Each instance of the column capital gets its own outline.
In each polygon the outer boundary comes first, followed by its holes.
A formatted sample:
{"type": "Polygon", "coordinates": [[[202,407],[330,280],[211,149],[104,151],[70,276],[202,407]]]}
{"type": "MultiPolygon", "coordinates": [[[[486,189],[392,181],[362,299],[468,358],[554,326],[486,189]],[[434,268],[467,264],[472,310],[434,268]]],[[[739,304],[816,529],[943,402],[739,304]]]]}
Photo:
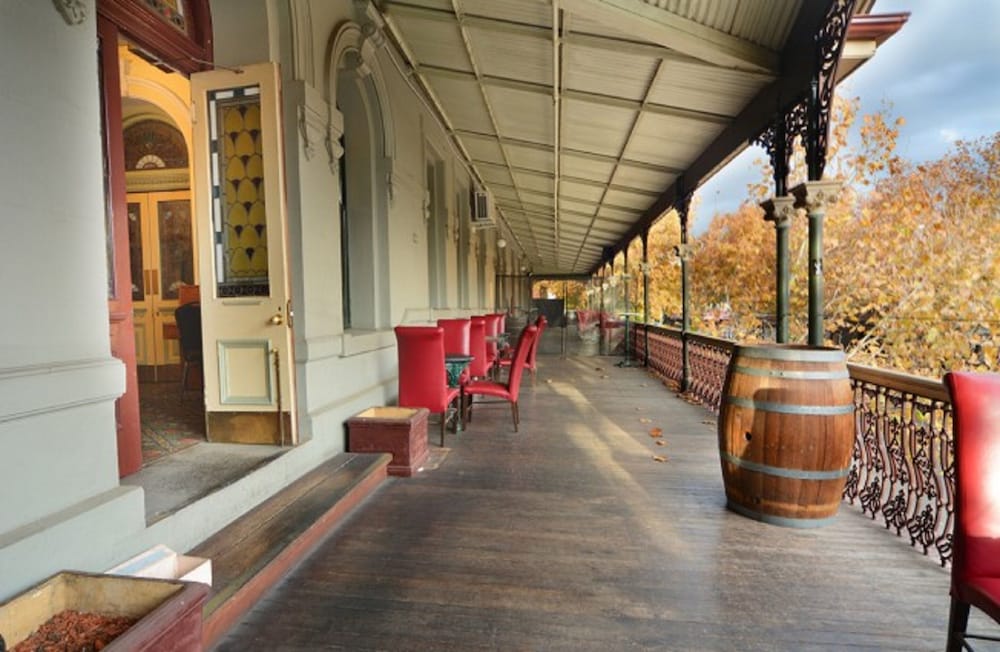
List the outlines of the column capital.
{"type": "Polygon", "coordinates": [[[759,204],[764,211],[764,217],[765,221],[774,222],[776,228],[785,227],[789,225],[797,210],[795,206],[796,200],[793,196],[788,195],[784,196],[776,196],[759,204]]]}
{"type": "Polygon", "coordinates": [[[796,198],[795,207],[804,208],[809,212],[824,211],[835,203],[839,198],[843,183],[838,180],[822,180],[818,181],[807,181],[796,186],[789,191],[796,198]]]}

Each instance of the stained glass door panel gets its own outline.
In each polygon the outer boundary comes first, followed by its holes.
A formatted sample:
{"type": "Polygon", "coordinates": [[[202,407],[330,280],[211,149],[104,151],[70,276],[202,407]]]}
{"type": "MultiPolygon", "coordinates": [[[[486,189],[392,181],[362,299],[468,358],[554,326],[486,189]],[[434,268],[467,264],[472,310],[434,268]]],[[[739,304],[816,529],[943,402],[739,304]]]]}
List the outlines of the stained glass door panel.
{"type": "Polygon", "coordinates": [[[182,284],[197,285],[197,261],[189,191],[134,193],[128,196],[132,277],[133,307],[136,338],[137,362],[143,375],[155,380],[160,380],[160,368],[166,365],[177,365],[180,361],[174,314],[178,301],[178,289],[182,284]]]}

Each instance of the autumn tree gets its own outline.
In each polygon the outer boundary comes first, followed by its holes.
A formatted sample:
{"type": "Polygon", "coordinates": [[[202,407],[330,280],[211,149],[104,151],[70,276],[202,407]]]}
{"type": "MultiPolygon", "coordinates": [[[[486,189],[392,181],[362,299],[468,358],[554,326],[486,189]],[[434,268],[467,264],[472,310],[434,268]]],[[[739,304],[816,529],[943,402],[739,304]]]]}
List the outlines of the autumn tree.
{"type": "MultiPolygon", "coordinates": [[[[825,178],[839,179],[845,184],[839,202],[827,211],[825,221],[825,311],[828,341],[846,348],[851,360],[935,377],[953,368],[996,369],[998,360],[1000,299],[992,291],[1000,277],[1000,264],[992,246],[1000,237],[1000,134],[973,142],[960,142],[940,160],[917,165],[900,158],[894,150],[905,121],[893,117],[891,104],[857,122],[858,100],[835,100],[825,178]],[[858,137],[849,138],[856,126],[858,137]]],[[[743,341],[768,338],[774,307],[774,228],[763,220],[757,204],[772,193],[767,163],[758,161],[762,182],[748,188],[748,199],[736,212],[715,216],[706,232],[696,239],[691,267],[693,328],[743,341]],[[721,306],[729,307],[724,319],[719,319],[721,306]]],[[[793,341],[805,342],[807,309],[807,222],[803,213],[791,224],[791,333],[793,341]]],[[[804,179],[804,154],[798,146],[792,160],[791,186],[804,179]]]]}

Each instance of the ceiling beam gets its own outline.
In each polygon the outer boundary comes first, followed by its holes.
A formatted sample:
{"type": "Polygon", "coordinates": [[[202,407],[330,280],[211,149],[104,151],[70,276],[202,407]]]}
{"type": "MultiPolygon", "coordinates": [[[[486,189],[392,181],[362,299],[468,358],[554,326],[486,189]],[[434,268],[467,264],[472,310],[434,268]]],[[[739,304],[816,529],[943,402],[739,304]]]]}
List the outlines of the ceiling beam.
{"type": "MultiPolygon", "coordinates": [[[[774,115],[801,100],[809,87],[815,55],[813,36],[822,24],[829,6],[836,0],[816,0],[803,3],[781,57],[786,66],[783,76],[761,90],[735,119],[695,160],[676,182],[668,187],[612,249],[614,253],[628,246],[633,239],[647,229],[662,215],[676,205],[681,198],[678,191],[691,192],[744,150],[770,122],[774,115]]],[[[602,259],[593,271],[606,261],[602,259]]]]}
{"type": "MultiPolygon", "coordinates": [[[[621,38],[605,35],[577,33],[565,35],[563,42],[571,46],[575,45],[612,52],[625,53],[709,68],[725,68],[773,79],[777,73],[763,71],[757,66],[732,62],[726,65],[721,65],[682,53],[654,42],[621,38]]],[[[532,37],[547,41],[551,40],[551,27],[547,26],[524,23],[471,13],[463,13],[461,19],[468,27],[509,34],[532,37]]],[[[454,23],[455,17],[452,11],[419,5],[397,0],[383,0],[383,11],[389,15],[409,16],[444,23],[454,23]]]]}
{"type": "MultiPolygon", "coordinates": [[[[620,165],[657,173],[675,175],[682,173],[683,169],[669,166],[654,164],[627,158],[620,160],[620,165]]],[[[619,163],[619,157],[570,148],[563,146],[562,151],[563,156],[574,156],[588,160],[614,165],[619,163]]],[[[551,143],[545,144],[527,140],[500,136],[500,142],[509,147],[522,147],[551,154],[552,148],[551,143]]],[[[498,140],[497,135],[461,129],[455,129],[456,133],[461,137],[476,138],[493,142],[498,140]]]]}
{"type": "MultiPolygon", "coordinates": [[[[609,184],[591,179],[562,174],[561,178],[563,182],[572,183],[601,189],[608,187],[611,191],[615,191],[655,198],[660,196],[660,192],[615,184],[609,184]]],[[[553,178],[553,172],[517,166],[508,169],[505,164],[481,159],[473,159],[474,164],[502,168],[516,174],[524,174],[546,178],[553,178]]]]}
{"type": "Polygon", "coordinates": [[[777,53],[761,46],[716,29],[707,26],[651,4],[634,0],[563,0],[564,10],[584,16],[620,31],[699,59],[724,67],[746,67],[769,74],[777,74],[779,69],[779,58],[777,53]]]}
{"type": "MultiPolygon", "coordinates": [[[[696,121],[718,125],[729,125],[732,116],[684,108],[577,90],[565,89],[562,93],[562,97],[592,104],[636,111],[642,110],[649,113],[663,116],[696,121]]],[[[552,96],[552,89],[551,85],[510,78],[482,74],[434,65],[424,64],[419,66],[418,71],[421,75],[455,79],[473,82],[478,81],[487,86],[502,88],[552,96]]]]}

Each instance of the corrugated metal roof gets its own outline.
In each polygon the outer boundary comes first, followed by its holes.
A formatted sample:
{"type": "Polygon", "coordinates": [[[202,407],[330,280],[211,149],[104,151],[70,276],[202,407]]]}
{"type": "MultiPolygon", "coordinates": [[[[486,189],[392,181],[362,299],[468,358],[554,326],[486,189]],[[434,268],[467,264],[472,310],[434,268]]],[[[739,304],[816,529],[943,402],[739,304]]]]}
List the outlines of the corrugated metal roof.
{"type": "MultiPolygon", "coordinates": [[[[551,0],[382,0],[381,7],[391,19],[392,35],[415,60],[409,61],[424,84],[430,87],[482,181],[492,189],[500,209],[501,227],[512,231],[535,272],[587,272],[598,262],[603,248],[614,244],[653,204],[710,146],[752,99],[781,74],[779,56],[803,7],[816,11],[802,0],[560,0],[559,47],[555,48],[551,0]],[[561,76],[557,85],[552,78],[558,50],[561,76]],[[555,152],[557,116],[560,124],[558,168],[555,152]]],[[[732,151],[715,154],[721,159],[732,151]]]]}

